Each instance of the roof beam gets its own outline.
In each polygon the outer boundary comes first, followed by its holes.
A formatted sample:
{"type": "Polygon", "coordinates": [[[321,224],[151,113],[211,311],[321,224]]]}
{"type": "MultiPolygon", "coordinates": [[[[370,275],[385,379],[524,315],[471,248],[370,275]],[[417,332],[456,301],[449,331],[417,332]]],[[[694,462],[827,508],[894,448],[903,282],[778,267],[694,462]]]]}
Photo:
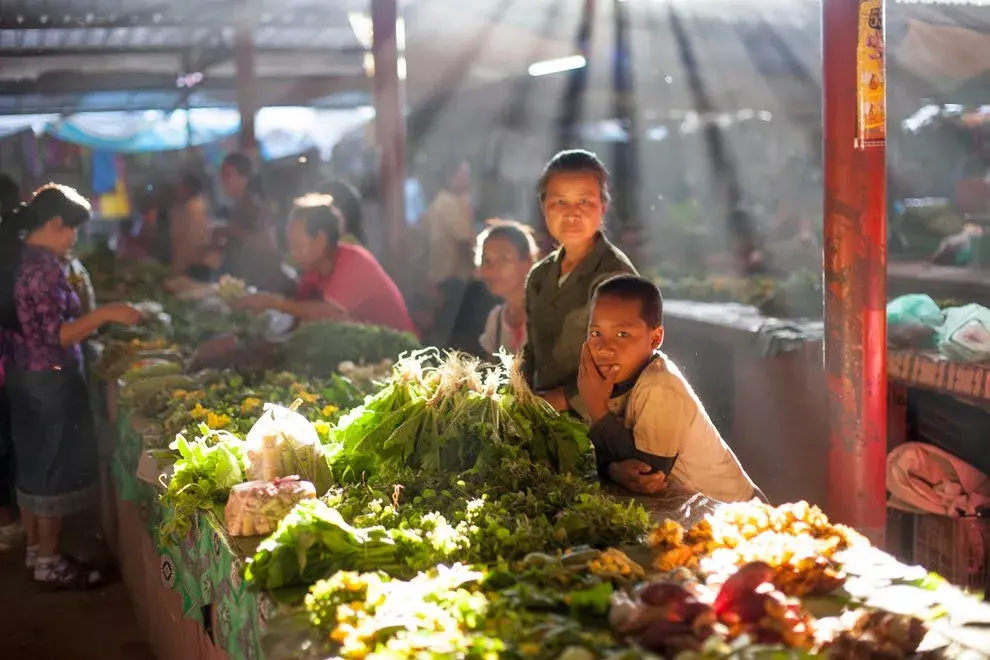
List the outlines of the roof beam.
{"type": "MultiPolygon", "coordinates": [[[[7,30],[19,31],[33,29],[43,30],[79,28],[92,29],[190,27],[235,27],[237,13],[233,6],[218,0],[212,0],[204,8],[193,11],[176,10],[167,4],[155,9],[112,15],[40,14],[33,10],[17,11],[7,8],[0,9],[0,31],[7,30]]],[[[248,10],[248,20],[253,26],[282,28],[297,27],[332,27],[340,25],[340,11],[322,12],[317,9],[313,11],[284,14],[248,10]]]]}
{"type": "MultiPolygon", "coordinates": [[[[56,96],[124,91],[143,91],[174,92],[178,95],[183,91],[176,87],[174,77],[155,73],[128,72],[86,75],[66,72],[46,74],[35,80],[0,80],[0,96],[14,96],[39,95],[56,96]]],[[[272,95],[277,96],[287,90],[293,95],[305,93],[315,98],[346,91],[371,91],[370,79],[363,74],[340,76],[263,77],[258,80],[261,96],[272,95]]],[[[236,87],[234,77],[212,78],[207,77],[193,92],[234,91],[236,87]]]]}
{"type": "MultiPolygon", "coordinates": [[[[213,50],[209,44],[187,44],[182,46],[170,47],[142,47],[138,45],[106,48],[98,46],[88,47],[52,47],[34,48],[26,47],[0,48],[0,58],[17,57],[94,56],[136,55],[181,55],[191,49],[206,48],[213,50]]],[[[324,45],[309,43],[300,43],[292,46],[256,47],[258,55],[286,53],[351,55],[360,56],[364,52],[362,48],[329,48],[324,45]]]]}

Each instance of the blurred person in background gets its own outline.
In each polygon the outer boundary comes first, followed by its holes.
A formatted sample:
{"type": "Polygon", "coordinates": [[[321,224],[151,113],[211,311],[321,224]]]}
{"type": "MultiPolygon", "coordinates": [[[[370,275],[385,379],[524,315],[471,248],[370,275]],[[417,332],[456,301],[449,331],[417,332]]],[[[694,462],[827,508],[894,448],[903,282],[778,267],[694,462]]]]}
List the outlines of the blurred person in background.
{"type": "Polygon", "coordinates": [[[362,205],[362,197],[356,188],[348,182],[341,180],[335,180],[321,186],[319,192],[329,195],[333,198],[333,203],[342,215],[343,221],[343,236],[341,240],[345,242],[358,244],[364,246],[368,246],[368,239],[364,224],[364,215],[362,205]]]}
{"type": "Polygon", "coordinates": [[[229,225],[216,234],[220,245],[216,259],[220,274],[236,278],[259,290],[284,295],[292,295],[297,286],[294,274],[284,263],[283,255],[278,247],[273,226],[271,207],[260,177],[253,177],[240,192],[240,197],[229,225]]]}
{"type": "Polygon", "coordinates": [[[188,173],[182,176],[175,189],[175,201],[169,212],[170,223],[171,263],[173,275],[188,275],[196,279],[203,279],[204,261],[207,252],[209,221],[203,182],[197,174],[188,173]]]}
{"type": "Polygon", "coordinates": [[[480,276],[490,292],[501,300],[489,313],[479,343],[485,354],[490,355],[502,350],[512,354],[520,352],[526,342],[526,319],[525,300],[526,278],[538,256],[538,250],[532,229],[516,221],[495,219],[487,222],[487,227],[478,235],[476,251],[476,262],[480,276]]]}
{"type": "Polygon", "coordinates": [[[416,334],[403,298],[396,285],[373,255],[363,246],[342,242],[344,219],[330,195],[314,193],[296,200],[287,228],[289,248],[294,261],[303,271],[297,290],[290,296],[273,293],[261,293],[245,297],[234,303],[237,307],[261,312],[271,310],[290,315],[301,321],[325,320],[376,325],[416,334]]]}
{"type": "Polygon", "coordinates": [[[471,200],[471,183],[470,166],[465,160],[444,171],[441,188],[432,201],[422,219],[423,251],[422,259],[427,289],[425,306],[430,310],[428,316],[430,343],[440,346],[452,346],[453,336],[462,302],[471,294],[469,284],[474,283],[477,290],[480,284],[474,277],[474,245],[476,237],[471,200]]]}
{"type": "Polygon", "coordinates": [[[135,218],[121,227],[121,233],[118,237],[116,253],[120,257],[127,260],[140,261],[151,259],[165,263],[167,254],[161,248],[161,229],[159,223],[160,209],[156,196],[152,190],[144,188],[135,192],[135,218]]]}
{"type": "MultiPolygon", "coordinates": [[[[14,485],[15,480],[13,447],[10,424],[10,409],[5,386],[4,364],[0,359],[0,552],[6,552],[23,541],[23,529],[17,520],[16,498],[14,485]]],[[[21,201],[20,185],[12,178],[5,174],[0,173],[0,228],[4,218],[18,207],[21,201]]]]}
{"type": "Polygon", "coordinates": [[[141,313],[127,305],[107,305],[84,315],[78,295],[72,288],[63,262],[76,241],[78,228],[90,219],[90,204],[72,188],[50,184],[37,190],[30,202],[5,217],[0,230],[0,316],[16,469],[17,498],[28,543],[25,562],[36,580],[56,587],[85,588],[102,582],[101,575],[59,555],[59,538],[63,517],[86,510],[97,490],[97,444],[83,371],[81,344],[106,323],[134,325],[141,321],[141,313]]]}

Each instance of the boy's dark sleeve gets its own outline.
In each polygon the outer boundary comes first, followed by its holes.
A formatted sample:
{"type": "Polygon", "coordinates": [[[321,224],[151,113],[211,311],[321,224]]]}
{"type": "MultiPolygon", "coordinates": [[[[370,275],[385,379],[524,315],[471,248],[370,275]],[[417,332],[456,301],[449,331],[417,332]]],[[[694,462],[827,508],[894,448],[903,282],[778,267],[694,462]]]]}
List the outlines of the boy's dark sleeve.
{"type": "Polygon", "coordinates": [[[590,428],[589,436],[595,448],[597,467],[600,478],[604,480],[610,480],[608,467],[612,463],[635,459],[639,460],[650,466],[654,472],[662,472],[668,475],[677,457],[660,457],[640,451],[636,448],[633,434],[616,415],[610,412],[603,417],[590,428]]]}

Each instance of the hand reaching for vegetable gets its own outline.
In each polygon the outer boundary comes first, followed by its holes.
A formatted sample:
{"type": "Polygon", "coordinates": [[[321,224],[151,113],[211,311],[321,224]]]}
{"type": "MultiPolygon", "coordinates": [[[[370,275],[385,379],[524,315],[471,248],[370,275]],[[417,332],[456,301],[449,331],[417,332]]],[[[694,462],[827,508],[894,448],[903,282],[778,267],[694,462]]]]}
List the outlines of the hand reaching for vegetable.
{"type": "Polygon", "coordinates": [[[133,326],[138,324],[143,320],[144,316],[141,311],[130,305],[129,304],[112,304],[104,306],[100,310],[106,323],[114,323],[126,326],[133,326]]]}
{"type": "Polygon", "coordinates": [[[230,306],[235,309],[259,312],[264,312],[270,310],[280,310],[283,305],[284,299],[280,296],[268,293],[257,293],[229,301],[230,306]]]}
{"type": "Polygon", "coordinates": [[[613,481],[629,491],[641,494],[653,495],[662,491],[666,486],[666,475],[661,472],[654,472],[652,467],[637,459],[630,460],[609,464],[609,475],[613,481]]]}

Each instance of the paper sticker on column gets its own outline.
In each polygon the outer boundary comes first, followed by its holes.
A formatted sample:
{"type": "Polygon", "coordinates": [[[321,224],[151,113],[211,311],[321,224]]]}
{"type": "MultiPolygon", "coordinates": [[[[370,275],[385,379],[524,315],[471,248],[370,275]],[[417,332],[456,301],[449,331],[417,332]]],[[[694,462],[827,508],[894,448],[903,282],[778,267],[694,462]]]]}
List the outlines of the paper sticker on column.
{"type": "Polygon", "coordinates": [[[861,149],[885,146],[886,130],[885,67],[883,12],[883,0],[861,0],[858,33],[857,62],[858,112],[858,131],[857,146],[861,149]]]}

